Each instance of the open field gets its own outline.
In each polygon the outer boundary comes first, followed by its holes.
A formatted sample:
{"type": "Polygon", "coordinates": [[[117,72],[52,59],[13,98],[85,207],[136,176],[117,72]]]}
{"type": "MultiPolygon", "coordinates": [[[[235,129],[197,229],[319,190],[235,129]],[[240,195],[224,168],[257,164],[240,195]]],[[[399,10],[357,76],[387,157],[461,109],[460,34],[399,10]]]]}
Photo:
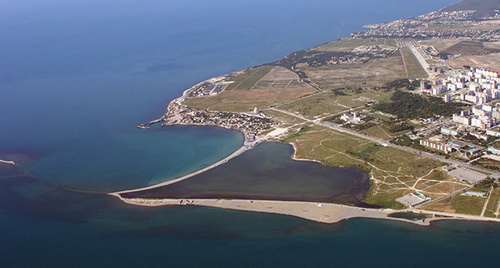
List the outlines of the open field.
{"type": "Polygon", "coordinates": [[[496,188],[494,188],[491,194],[484,216],[496,218],[499,218],[498,212],[499,207],[500,203],[500,188],[498,187],[496,188]]]}
{"type": "Polygon", "coordinates": [[[348,51],[360,46],[371,45],[385,45],[396,46],[396,41],[393,39],[379,38],[375,39],[351,38],[346,38],[337,40],[326,43],[311,49],[311,50],[328,51],[348,51]]]}
{"type": "Polygon", "coordinates": [[[298,129],[283,141],[293,143],[296,149],[294,157],[301,159],[310,159],[319,161],[326,165],[356,168],[364,170],[370,173],[372,186],[365,200],[368,203],[394,208],[402,208],[405,206],[394,200],[404,195],[417,191],[432,197],[437,197],[446,193],[450,189],[458,189],[463,188],[464,184],[452,179],[440,169],[441,163],[435,160],[396,149],[379,145],[367,140],[336,132],[332,130],[317,126],[309,126],[298,129]]]}
{"type": "Polygon", "coordinates": [[[481,41],[473,40],[464,40],[450,47],[443,51],[444,53],[448,53],[456,55],[468,56],[473,55],[482,55],[490,53],[499,52],[495,49],[485,47],[481,41]]]}
{"type": "Polygon", "coordinates": [[[434,46],[437,50],[441,52],[450,47],[460,42],[462,40],[458,39],[451,39],[435,38],[431,38],[433,39],[417,41],[419,42],[418,43],[423,45],[434,46]]]}
{"type": "Polygon", "coordinates": [[[492,49],[500,49],[500,42],[498,41],[496,42],[483,42],[484,47],[492,49]]]}
{"type": "Polygon", "coordinates": [[[242,74],[231,79],[235,82],[229,85],[223,92],[215,96],[209,96],[189,98],[183,104],[195,109],[206,110],[204,109],[217,110],[232,111],[236,112],[249,111],[256,107],[261,108],[283,103],[303,97],[317,92],[317,90],[302,82],[298,82],[298,78],[295,73],[282,67],[264,66],[245,70],[242,74]]]}
{"type": "Polygon", "coordinates": [[[402,58],[399,53],[395,53],[393,56],[385,58],[375,58],[363,64],[350,64],[330,65],[317,68],[308,67],[303,69],[310,79],[319,85],[322,89],[327,90],[350,87],[354,88],[361,87],[377,87],[394,80],[406,78],[406,74],[404,68],[402,58]]]}
{"type": "Polygon", "coordinates": [[[386,130],[384,127],[380,126],[374,126],[360,131],[360,133],[362,133],[369,136],[388,141],[389,140],[393,139],[395,136],[395,135],[386,130]]]}
{"type": "Polygon", "coordinates": [[[485,198],[457,195],[452,196],[423,207],[425,208],[423,209],[444,212],[458,213],[474,215],[480,215],[484,204],[486,200],[485,198]]]}
{"type": "Polygon", "coordinates": [[[424,78],[429,77],[427,73],[423,68],[418,60],[410,49],[410,48],[406,47],[402,47],[401,50],[400,50],[404,58],[406,68],[407,72],[408,78],[424,78]]]}
{"type": "Polygon", "coordinates": [[[280,107],[282,109],[299,114],[305,117],[310,118],[335,114],[355,108],[363,106],[370,102],[388,101],[391,95],[391,92],[368,90],[364,90],[357,93],[355,90],[344,90],[341,91],[347,95],[340,95],[333,92],[326,92],[288,103],[280,107]]]}
{"type": "Polygon", "coordinates": [[[251,88],[258,81],[272,70],[273,66],[264,65],[266,66],[255,67],[243,70],[241,74],[232,78],[228,81],[234,81],[230,85],[225,89],[229,91],[234,90],[247,90],[251,88]]]}
{"type": "Polygon", "coordinates": [[[458,68],[462,67],[465,65],[471,66],[484,67],[492,71],[500,72],[500,53],[493,53],[486,55],[464,56],[446,61],[451,67],[458,68]]]}

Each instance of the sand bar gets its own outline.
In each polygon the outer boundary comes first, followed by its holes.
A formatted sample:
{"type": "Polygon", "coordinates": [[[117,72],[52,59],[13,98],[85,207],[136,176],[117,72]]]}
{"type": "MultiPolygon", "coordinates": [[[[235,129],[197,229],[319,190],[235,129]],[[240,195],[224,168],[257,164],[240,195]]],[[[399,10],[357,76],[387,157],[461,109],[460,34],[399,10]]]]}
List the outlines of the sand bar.
{"type": "Polygon", "coordinates": [[[1,160],[0,158],[0,163],[8,164],[12,165],[16,165],[14,161],[1,160]]]}
{"type": "Polygon", "coordinates": [[[500,219],[452,213],[445,213],[432,211],[412,209],[404,210],[380,209],[372,209],[329,203],[290,201],[253,200],[231,199],[159,199],[123,198],[118,194],[110,194],[119,198],[124,202],[129,204],[150,207],[174,205],[176,206],[191,205],[245,211],[260,212],[285,215],[293,216],[313,221],[324,223],[336,223],[345,220],[355,218],[365,218],[391,220],[401,221],[421,225],[429,225],[431,221],[440,220],[464,220],[489,221],[500,222],[500,219]],[[389,215],[396,212],[402,212],[425,213],[430,217],[422,220],[412,220],[401,218],[390,217],[389,215]]]}
{"type": "Polygon", "coordinates": [[[164,186],[179,182],[197,175],[214,168],[222,164],[226,163],[231,159],[236,157],[240,155],[253,147],[243,146],[237,150],[230,155],[223,159],[211,165],[199,170],[173,180],[166,181],[161,183],[145,187],[130,190],[120,191],[112,194],[115,195],[124,194],[126,193],[147,190],[164,186]]]}

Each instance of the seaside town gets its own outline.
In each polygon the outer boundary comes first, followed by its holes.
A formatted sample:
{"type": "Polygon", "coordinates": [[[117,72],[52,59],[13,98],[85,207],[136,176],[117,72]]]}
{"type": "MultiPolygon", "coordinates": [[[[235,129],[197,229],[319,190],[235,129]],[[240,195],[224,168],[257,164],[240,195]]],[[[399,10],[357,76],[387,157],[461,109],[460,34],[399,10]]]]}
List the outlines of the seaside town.
{"type": "MultiPolygon", "coordinates": [[[[454,138],[458,136],[471,136],[485,144],[496,144],[490,141],[500,137],[500,132],[496,127],[500,122],[500,107],[498,103],[491,103],[500,97],[500,79],[498,73],[479,67],[470,67],[463,70],[452,70],[444,72],[448,77],[444,79],[439,78],[432,81],[423,81],[421,91],[422,93],[434,96],[441,96],[445,102],[462,102],[470,105],[459,113],[453,115],[451,120],[443,118],[439,119],[439,125],[435,122],[432,123],[433,130],[437,130],[436,126],[439,126],[440,135],[434,136],[427,139],[422,139],[419,141],[421,145],[449,154],[458,151],[463,152],[465,156],[469,157],[478,156],[485,151],[496,155],[500,155],[500,150],[492,145],[487,147],[476,145],[463,141],[456,141],[454,138]],[[450,137],[448,140],[444,137],[450,137]]],[[[431,133],[426,128],[427,133],[422,130],[418,131],[423,134],[431,133]]],[[[434,121],[431,118],[429,122],[434,121]]],[[[419,137],[414,135],[413,138],[419,137]]]]}
{"type": "MultiPolygon", "coordinates": [[[[461,11],[452,11],[450,12],[438,11],[408,19],[403,19],[388,23],[367,25],[364,27],[373,28],[369,30],[351,34],[351,38],[380,38],[384,37],[391,38],[429,38],[433,37],[444,38],[458,38],[462,37],[475,39],[490,40],[498,39],[500,36],[500,30],[484,29],[470,29],[470,26],[482,26],[486,24],[482,21],[478,21],[473,18],[475,12],[470,10],[465,10],[461,11]],[[451,29],[445,26],[456,26],[451,29]]],[[[499,12],[487,19],[500,19],[500,12],[499,12]]]]}
{"type": "Polygon", "coordinates": [[[237,113],[221,111],[202,111],[194,110],[184,105],[173,104],[169,106],[169,111],[163,118],[163,125],[210,125],[217,126],[229,129],[240,130],[245,136],[245,140],[248,142],[254,141],[259,133],[277,126],[277,122],[274,121],[265,116],[259,109],[255,108],[252,113],[237,113]]]}
{"type": "MultiPolygon", "coordinates": [[[[248,149],[247,142],[270,140],[293,144],[295,151],[293,158],[313,160],[328,165],[360,169],[370,174],[370,190],[364,199],[369,205],[427,215],[415,217],[424,222],[441,217],[481,220],[497,220],[500,214],[500,192],[497,188],[500,170],[500,66],[493,60],[481,56],[497,57],[500,52],[500,12],[478,19],[474,10],[448,11],[440,10],[416,17],[387,23],[368,25],[369,30],[310,49],[291,53],[278,61],[206,80],[185,91],[183,95],[171,102],[164,117],[139,126],[146,129],[150,124],[175,125],[208,125],[238,130],[244,133],[246,142],[239,152],[213,165],[218,166],[248,149]],[[279,100],[286,89],[299,95],[278,103],[268,100],[262,102],[261,94],[272,100],[279,100]],[[463,206],[463,202],[473,202],[474,209],[463,206]],[[300,94],[305,88],[313,89],[312,93],[300,94]],[[249,104],[255,107],[249,112],[249,104]],[[462,64],[452,63],[458,59],[462,64]]],[[[169,204],[176,201],[168,200],[162,201],[138,198],[134,199],[123,198],[137,191],[148,192],[148,188],[114,193],[125,202],[147,205],[169,204]]],[[[386,219],[393,212],[375,209],[370,211],[386,219]]]]}

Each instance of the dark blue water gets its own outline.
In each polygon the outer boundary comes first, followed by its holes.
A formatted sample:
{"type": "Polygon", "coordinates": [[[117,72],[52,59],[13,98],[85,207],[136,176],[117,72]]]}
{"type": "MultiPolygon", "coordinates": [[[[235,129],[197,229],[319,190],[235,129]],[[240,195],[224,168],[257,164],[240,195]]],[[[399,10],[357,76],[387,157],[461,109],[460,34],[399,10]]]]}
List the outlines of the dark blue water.
{"type": "Polygon", "coordinates": [[[236,132],[213,128],[176,127],[145,130],[135,129],[136,125],[161,116],[167,103],[187,88],[205,79],[278,59],[291,52],[343,37],[369,23],[389,21],[425,13],[455,2],[451,0],[398,1],[394,0],[318,1],[269,1],[191,0],[147,1],[7,0],[0,3],[0,159],[24,159],[23,166],[50,184],[24,177],[0,178],[0,267],[34,266],[39,267],[98,266],[286,266],[345,266],[373,264],[386,265],[485,265],[493,263],[492,249],[498,246],[499,225],[480,223],[440,223],[428,228],[397,223],[368,220],[356,220],[334,225],[322,225],[290,217],[202,208],[143,208],[128,206],[108,197],[63,191],[49,183],[68,185],[72,187],[106,191],[147,185],[179,176],[223,158],[241,145],[242,135],[236,132]]]}

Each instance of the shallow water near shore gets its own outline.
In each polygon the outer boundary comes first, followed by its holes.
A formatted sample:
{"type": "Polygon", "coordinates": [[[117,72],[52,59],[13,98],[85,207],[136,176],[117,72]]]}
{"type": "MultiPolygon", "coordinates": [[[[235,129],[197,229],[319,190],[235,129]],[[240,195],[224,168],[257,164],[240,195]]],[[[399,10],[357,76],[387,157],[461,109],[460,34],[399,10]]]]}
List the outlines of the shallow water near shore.
{"type": "Polygon", "coordinates": [[[148,130],[135,129],[137,125],[162,116],[169,101],[178,96],[187,88],[205,79],[279,59],[291,52],[307,48],[360,31],[363,24],[389,21],[425,13],[455,2],[451,0],[423,1],[380,0],[338,1],[325,0],[307,1],[230,1],[182,0],[137,2],[133,1],[62,1],[9,0],[1,2],[0,15],[0,159],[24,159],[23,166],[39,177],[25,175],[4,179],[14,171],[10,166],[0,171],[0,219],[0,267],[100,267],[161,266],[184,267],[366,266],[370,265],[387,266],[488,266],[496,262],[500,225],[480,222],[435,222],[430,228],[397,222],[357,219],[333,225],[320,224],[288,216],[195,207],[137,207],[124,204],[114,197],[98,194],[86,194],[60,189],[57,184],[98,191],[119,190],[149,185],[185,174],[223,158],[241,145],[242,137],[239,132],[207,127],[154,127],[148,130]]]}
{"type": "Polygon", "coordinates": [[[52,187],[32,178],[0,179],[0,225],[0,242],[3,246],[0,252],[0,261],[3,267],[37,267],[140,266],[155,266],[159,264],[171,266],[215,266],[219,267],[290,266],[343,266],[366,266],[375,264],[382,266],[473,266],[489,266],[497,260],[496,250],[500,236],[500,225],[492,223],[447,221],[434,223],[427,227],[398,222],[363,219],[354,219],[331,225],[317,223],[288,216],[187,206],[177,207],[139,207],[127,205],[112,196],[68,192],[52,187]]]}
{"type": "Polygon", "coordinates": [[[274,200],[299,201],[330,202],[360,205],[370,186],[368,175],[360,170],[324,166],[320,163],[308,161],[298,161],[291,159],[294,150],[292,146],[287,144],[265,142],[239,156],[230,160],[225,164],[177,183],[148,190],[123,194],[122,196],[128,198],[204,198],[274,200]]]}

